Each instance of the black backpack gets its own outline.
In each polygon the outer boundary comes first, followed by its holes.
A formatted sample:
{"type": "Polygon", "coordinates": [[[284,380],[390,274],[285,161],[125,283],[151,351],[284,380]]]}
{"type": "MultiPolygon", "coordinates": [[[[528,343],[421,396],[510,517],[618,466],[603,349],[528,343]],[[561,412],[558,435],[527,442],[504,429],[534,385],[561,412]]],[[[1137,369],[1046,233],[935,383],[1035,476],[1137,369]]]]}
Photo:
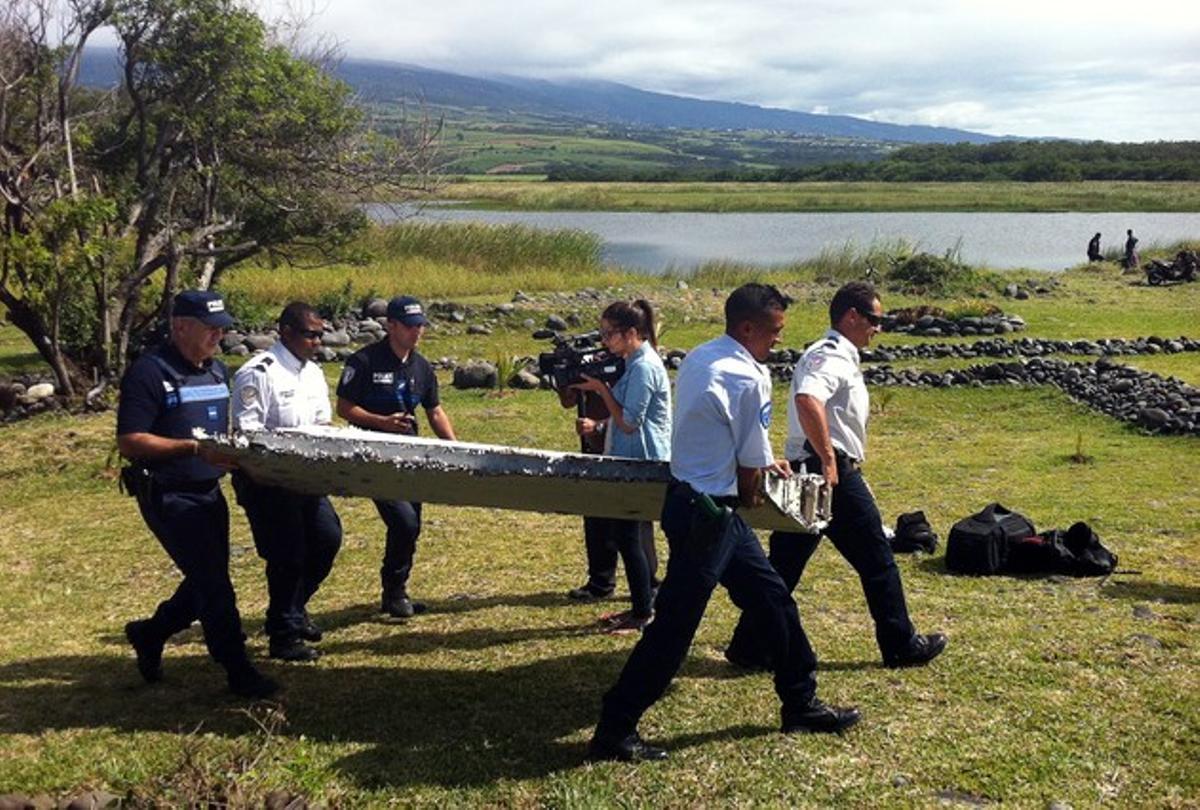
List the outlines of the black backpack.
{"type": "Polygon", "coordinates": [[[1073,562],[1069,570],[1065,572],[1075,576],[1101,576],[1113,573],[1118,564],[1118,557],[1101,543],[1100,539],[1087,523],[1081,522],[1074,523],[1062,536],[1062,542],[1073,556],[1073,562]]]}
{"type": "Polygon", "coordinates": [[[1010,546],[1038,533],[1029,519],[994,502],[979,512],[955,523],[948,536],[945,560],[947,569],[956,573],[975,575],[990,575],[1006,570],[1010,546]]]}
{"type": "Polygon", "coordinates": [[[922,511],[900,514],[897,520],[896,528],[891,539],[891,548],[894,553],[909,553],[919,551],[929,554],[935,553],[938,543],[938,535],[934,532],[922,511]]]}

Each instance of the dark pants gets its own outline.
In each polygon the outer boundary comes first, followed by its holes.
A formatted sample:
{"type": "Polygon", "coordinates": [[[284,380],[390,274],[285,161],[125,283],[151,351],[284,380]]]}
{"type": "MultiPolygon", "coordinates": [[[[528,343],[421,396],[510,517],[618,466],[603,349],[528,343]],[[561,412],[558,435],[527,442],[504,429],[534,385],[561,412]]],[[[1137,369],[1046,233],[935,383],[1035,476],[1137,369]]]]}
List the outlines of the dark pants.
{"type": "Polygon", "coordinates": [[[197,491],[167,490],[152,482],[137,498],[141,513],[147,525],[184,576],[171,597],[161,603],[150,620],[149,629],[164,641],[172,635],[186,629],[198,618],[202,626],[206,645],[212,658],[227,668],[243,665],[247,660],[240,618],[236,604],[236,597],[229,574],[229,509],[218,484],[215,480],[210,486],[196,486],[197,491]]]}
{"type": "MultiPolygon", "coordinates": [[[[615,589],[618,552],[611,524],[618,521],[609,518],[585,517],[583,521],[588,573],[587,587],[596,592],[610,592],[615,589]]],[[[638,527],[638,539],[647,562],[652,589],[657,585],[658,562],[654,539],[653,524],[649,522],[635,522],[638,527]]]]}
{"type": "Polygon", "coordinates": [[[713,590],[719,582],[767,640],[776,666],[774,672],[775,689],[786,709],[804,707],[814,697],[816,658],[801,625],[796,606],[781,579],[768,562],[753,531],[735,513],[716,539],[708,544],[691,534],[693,490],[686,485],[673,482],[663,506],[662,525],[670,550],[667,571],[655,602],[656,619],[646,627],[613,688],[604,696],[597,736],[623,737],[634,731],[643,713],[660,698],[684,660],[713,590]]]}
{"type": "Polygon", "coordinates": [[[624,566],[631,597],[633,615],[639,617],[649,617],[652,613],[653,590],[652,573],[645,549],[647,543],[653,550],[653,527],[651,522],[617,519],[606,519],[609,539],[620,555],[624,566]]]}
{"type": "MultiPolygon", "coordinates": [[[[880,513],[861,472],[846,459],[838,455],[838,484],[833,490],[831,521],[824,531],[839,552],[857,572],[875,627],[877,644],[884,658],[907,651],[913,642],[915,631],[909,617],[901,579],[889,542],[883,532],[880,513]]],[[[796,587],[809,559],[819,544],[821,536],[775,532],[770,537],[770,561],[790,591],[796,587]]],[[[748,616],[742,616],[730,644],[731,657],[767,664],[767,650],[748,616]]],[[[820,462],[814,456],[805,461],[810,472],[820,472],[820,462]]],[[[792,464],[799,471],[799,463],[792,464]]]]}
{"type": "Polygon", "coordinates": [[[342,541],[342,528],[340,520],[327,497],[306,495],[278,487],[256,484],[243,474],[235,472],[232,478],[238,502],[246,512],[258,554],[265,561],[269,601],[266,616],[265,630],[272,639],[296,639],[304,627],[307,603],[329,573],[342,541]]]}
{"type": "Polygon", "coordinates": [[[385,553],[381,570],[381,577],[384,590],[407,594],[407,584],[411,574],[417,541],[421,528],[421,514],[422,504],[398,500],[375,500],[374,504],[386,527],[385,553]]]}

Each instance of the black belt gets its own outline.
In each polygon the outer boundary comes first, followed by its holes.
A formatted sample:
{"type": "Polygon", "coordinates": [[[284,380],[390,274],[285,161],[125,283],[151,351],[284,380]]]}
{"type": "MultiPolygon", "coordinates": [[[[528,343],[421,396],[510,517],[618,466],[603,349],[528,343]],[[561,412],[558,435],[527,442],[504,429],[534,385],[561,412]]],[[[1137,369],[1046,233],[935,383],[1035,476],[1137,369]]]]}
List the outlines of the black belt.
{"type": "MultiPolygon", "coordinates": [[[[738,509],[742,505],[739,497],[735,495],[723,496],[709,495],[712,501],[718,505],[724,506],[734,510],[738,509]]],[[[689,494],[699,495],[703,493],[700,493],[689,484],[676,478],[672,477],[668,485],[668,495],[678,488],[685,488],[689,494]]]]}
{"type": "MultiPolygon", "coordinates": [[[[834,447],[835,460],[845,463],[853,469],[860,470],[863,462],[850,456],[842,450],[834,447]]],[[[804,444],[804,449],[809,453],[810,457],[816,457],[819,462],[819,457],[812,445],[806,440],[804,444]]],[[[792,465],[803,464],[803,460],[789,460],[792,465]]]]}

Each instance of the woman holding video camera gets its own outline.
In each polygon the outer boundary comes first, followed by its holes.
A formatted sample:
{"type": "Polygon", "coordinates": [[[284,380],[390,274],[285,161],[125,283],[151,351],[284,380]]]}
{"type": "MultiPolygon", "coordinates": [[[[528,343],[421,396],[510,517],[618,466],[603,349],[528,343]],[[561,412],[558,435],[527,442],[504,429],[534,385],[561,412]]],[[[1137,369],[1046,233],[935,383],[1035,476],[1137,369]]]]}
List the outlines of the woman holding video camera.
{"type": "MultiPolygon", "coordinates": [[[[648,301],[638,300],[633,302],[619,301],[610,304],[601,315],[600,336],[607,350],[625,360],[625,372],[611,387],[601,380],[584,376],[584,382],[572,386],[580,390],[596,392],[603,400],[610,414],[605,420],[577,419],[577,432],[582,436],[603,435],[605,454],[640,459],[665,460],[669,458],[671,426],[671,394],[667,371],[657,351],[655,314],[648,301]]],[[[610,632],[631,632],[643,628],[653,618],[651,574],[647,558],[640,541],[641,533],[649,528],[645,522],[614,519],[607,521],[609,534],[623,561],[631,594],[632,610],[611,617],[610,632]]]]}

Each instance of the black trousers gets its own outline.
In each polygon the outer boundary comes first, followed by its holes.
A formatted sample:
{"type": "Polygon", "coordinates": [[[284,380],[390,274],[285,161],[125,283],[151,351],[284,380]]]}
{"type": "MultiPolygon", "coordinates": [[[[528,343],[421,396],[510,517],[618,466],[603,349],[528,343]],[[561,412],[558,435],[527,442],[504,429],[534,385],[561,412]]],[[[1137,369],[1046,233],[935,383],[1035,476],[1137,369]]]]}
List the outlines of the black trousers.
{"type": "Polygon", "coordinates": [[[653,527],[651,522],[616,519],[609,519],[607,525],[610,541],[615,547],[623,562],[630,592],[633,616],[647,617],[652,614],[653,589],[652,574],[645,550],[647,543],[653,548],[653,527]]]}
{"type": "MultiPolygon", "coordinates": [[[[878,647],[885,658],[908,650],[916,633],[909,616],[899,570],[896,565],[890,544],[883,532],[880,513],[860,470],[843,457],[838,456],[838,484],[833,491],[831,521],[824,531],[838,551],[857,572],[874,624],[878,647]]],[[[821,536],[775,532],[770,537],[770,561],[790,591],[795,589],[810,558],[818,546],[821,536]]],[[[767,650],[749,618],[744,615],[735,630],[730,646],[731,657],[767,664],[767,650]]],[[[814,456],[805,461],[810,472],[820,472],[820,462],[814,456]]],[[[793,467],[799,472],[800,465],[793,462],[793,467]]]]}
{"type": "Polygon", "coordinates": [[[374,500],[374,504],[386,527],[385,552],[381,570],[381,577],[384,590],[395,590],[406,592],[413,565],[417,541],[421,530],[421,503],[396,500],[374,500]]]}
{"type": "MultiPolygon", "coordinates": [[[[619,551],[615,540],[612,525],[616,521],[610,518],[584,517],[583,522],[588,575],[587,587],[596,592],[612,591],[616,584],[616,570],[619,551]]],[[[652,523],[637,521],[637,537],[647,562],[652,588],[657,586],[658,563],[652,523]]]]}
{"type": "Polygon", "coordinates": [[[218,481],[184,490],[165,488],[152,481],[137,498],[140,511],[147,525],[183,575],[183,579],[169,598],[159,604],[148,626],[162,641],[187,628],[198,619],[203,627],[205,644],[212,658],[227,668],[243,665],[247,660],[244,638],[234,590],[229,573],[229,510],[218,481]]]}
{"type": "Polygon", "coordinates": [[[274,639],[293,639],[299,636],[307,616],[307,604],[329,573],[342,542],[342,528],[340,520],[327,497],[307,495],[282,488],[257,484],[244,474],[234,471],[232,478],[238,502],[246,512],[258,554],[266,563],[266,575],[269,599],[264,630],[274,639]]]}
{"type": "Polygon", "coordinates": [[[645,628],[614,686],[604,696],[597,736],[622,737],[634,731],[643,713],[660,698],[682,664],[716,584],[722,584],[765,640],[775,662],[774,685],[785,709],[804,707],[815,696],[817,660],[801,625],[797,608],[782,580],[769,563],[755,534],[736,513],[716,539],[710,543],[692,535],[693,490],[685,484],[673,483],[664,502],[662,524],[670,549],[667,570],[655,603],[656,619],[645,628]]]}

